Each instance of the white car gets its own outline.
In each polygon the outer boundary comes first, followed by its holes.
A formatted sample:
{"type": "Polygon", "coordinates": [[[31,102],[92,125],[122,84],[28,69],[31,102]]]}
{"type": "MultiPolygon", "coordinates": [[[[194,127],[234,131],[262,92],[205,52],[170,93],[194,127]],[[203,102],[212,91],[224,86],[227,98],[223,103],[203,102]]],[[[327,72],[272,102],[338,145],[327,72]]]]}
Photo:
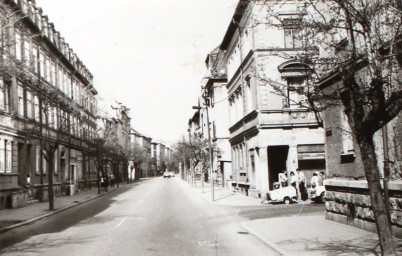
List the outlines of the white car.
{"type": "Polygon", "coordinates": [[[170,173],[166,171],[166,172],[163,173],[163,177],[166,178],[170,178],[171,176],[171,174],[170,173]]]}
{"type": "Polygon", "coordinates": [[[292,186],[285,186],[287,187],[283,187],[269,191],[267,194],[267,198],[268,202],[282,202],[286,204],[289,204],[293,202],[297,201],[297,194],[296,189],[292,186]]]}
{"type": "Polygon", "coordinates": [[[325,186],[318,186],[316,187],[311,189],[310,192],[310,196],[311,200],[315,202],[319,202],[324,203],[325,201],[325,186]]]}

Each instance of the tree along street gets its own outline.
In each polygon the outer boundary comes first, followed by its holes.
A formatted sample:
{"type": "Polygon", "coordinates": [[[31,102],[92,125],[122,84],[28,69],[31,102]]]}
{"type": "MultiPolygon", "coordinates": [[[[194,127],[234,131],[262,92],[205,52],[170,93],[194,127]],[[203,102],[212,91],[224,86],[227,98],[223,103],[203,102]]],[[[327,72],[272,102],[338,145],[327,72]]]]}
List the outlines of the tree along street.
{"type": "Polygon", "coordinates": [[[1,235],[0,240],[1,244],[14,244],[0,251],[0,255],[171,255],[278,255],[252,235],[245,235],[240,222],[248,220],[237,216],[237,210],[232,208],[209,204],[184,183],[176,179],[168,179],[156,178],[144,181],[138,185],[123,189],[123,193],[113,193],[27,226],[16,229],[1,235]],[[31,237],[25,240],[24,234],[31,237]]]}

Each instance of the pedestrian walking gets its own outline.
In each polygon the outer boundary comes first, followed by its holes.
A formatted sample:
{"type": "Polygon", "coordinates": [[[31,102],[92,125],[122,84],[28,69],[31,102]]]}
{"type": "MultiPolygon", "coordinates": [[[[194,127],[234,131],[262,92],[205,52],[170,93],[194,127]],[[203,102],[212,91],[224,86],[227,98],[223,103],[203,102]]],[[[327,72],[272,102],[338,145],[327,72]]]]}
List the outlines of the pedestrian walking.
{"type": "Polygon", "coordinates": [[[300,194],[300,198],[302,201],[306,201],[308,198],[308,194],[306,186],[306,178],[303,171],[301,169],[297,168],[296,171],[298,175],[298,182],[300,194]]]}
{"type": "Polygon", "coordinates": [[[281,171],[278,175],[278,181],[281,187],[283,187],[287,186],[287,183],[288,179],[286,173],[288,171],[285,170],[281,171]]]}
{"type": "Polygon", "coordinates": [[[110,178],[111,187],[114,187],[115,185],[115,177],[113,173],[111,173],[110,178]]]}

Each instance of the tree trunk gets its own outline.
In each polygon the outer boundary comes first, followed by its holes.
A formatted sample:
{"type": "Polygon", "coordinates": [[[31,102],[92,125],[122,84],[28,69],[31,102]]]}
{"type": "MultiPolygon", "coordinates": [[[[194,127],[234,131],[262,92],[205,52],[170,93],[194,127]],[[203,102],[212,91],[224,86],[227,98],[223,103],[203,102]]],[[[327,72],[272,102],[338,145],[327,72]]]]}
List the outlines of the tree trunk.
{"type": "Polygon", "coordinates": [[[386,205],[383,194],[381,188],[381,183],[379,171],[376,158],[374,145],[373,141],[372,136],[363,136],[360,138],[356,138],[360,148],[362,159],[368,185],[371,201],[372,210],[374,214],[376,221],[377,232],[378,234],[380,246],[382,251],[382,255],[388,255],[386,256],[396,255],[396,252],[394,244],[392,235],[391,224],[388,218],[386,209],[390,205],[386,205]]]}
{"type": "Polygon", "coordinates": [[[53,156],[49,156],[49,160],[48,162],[49,166],[48,181],[48,190],[49,206],[49,210],[54,210],[54,201],[53,184],[53,183],[54,163],[54,156],[52,155],[53,156]]]}

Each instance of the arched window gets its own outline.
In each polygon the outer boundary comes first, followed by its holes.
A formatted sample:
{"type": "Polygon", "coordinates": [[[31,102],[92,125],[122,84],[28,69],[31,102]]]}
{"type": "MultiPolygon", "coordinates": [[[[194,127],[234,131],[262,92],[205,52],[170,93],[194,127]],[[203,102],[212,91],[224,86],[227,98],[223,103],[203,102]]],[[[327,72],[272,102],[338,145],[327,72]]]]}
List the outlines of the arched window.
{"type": "Polygon", "coordinates": [[[306,107],[306,94],[305,85],[306,79],[311,75],[312,68],[305,64],[295,61],[288,61],[278,66],[278,69],[281,74],[282,79],[286,81],[286,88],[284,91],[286,97],[283,101],[283,108],[301,108],[306,107]]]}

